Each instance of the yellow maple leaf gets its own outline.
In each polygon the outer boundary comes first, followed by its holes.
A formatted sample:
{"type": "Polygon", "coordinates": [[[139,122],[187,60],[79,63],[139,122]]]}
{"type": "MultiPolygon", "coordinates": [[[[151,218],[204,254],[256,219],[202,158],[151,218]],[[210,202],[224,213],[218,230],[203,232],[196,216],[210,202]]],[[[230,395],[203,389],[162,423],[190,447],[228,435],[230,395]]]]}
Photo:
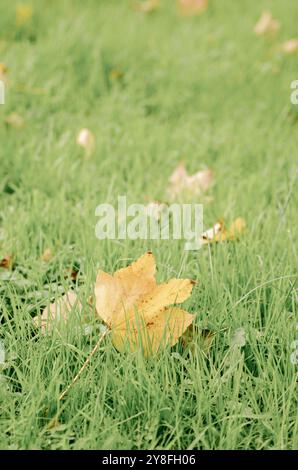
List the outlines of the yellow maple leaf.
{"type": "Polygon", "coordinates": [[[98,274],[95,287],[96,312],[110,328],[114,345],[120,352],[124,351],[127,345],[132,352],[141,347],[146,357],[157,352],[161,346],[174,345],[193,320],[194,316],[183,310],[173,305],[177,303],[182,303],[190,296],[194,282],[188,279],[172,279],[166,283],[157,285],[155,278],[156,265],[153,254],[148,252],[126,268],[120,270],[111,275],[101,271],[98,274]]]}
{"type": "Polygon", "coordinates": [[[204,232],[201,237],[202,244],[206,244],[223,241],[234,240],[238,238],[244,231],[246,226],[245,220],[239,217],[234,220],[228,228],[227,228],[222,220],[218,222],[211,228],[204,232]]]}

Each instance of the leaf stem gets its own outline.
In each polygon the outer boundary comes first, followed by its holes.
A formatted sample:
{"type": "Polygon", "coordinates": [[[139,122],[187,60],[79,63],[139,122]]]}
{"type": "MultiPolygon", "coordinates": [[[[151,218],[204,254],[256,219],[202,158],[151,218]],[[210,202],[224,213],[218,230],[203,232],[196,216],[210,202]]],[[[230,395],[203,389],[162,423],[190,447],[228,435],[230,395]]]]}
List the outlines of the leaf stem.
{"type": "Polygon", "coordinates": [[[89,355],[80,369],[72,381],[60,395],[59,397],[59,401],[62,401],[71,388],[78,380],[86,368],[97,351],[101,343],[105,337],[109,332],[107,329],[101,336],[100,336],[96,344],[89,355]]]}

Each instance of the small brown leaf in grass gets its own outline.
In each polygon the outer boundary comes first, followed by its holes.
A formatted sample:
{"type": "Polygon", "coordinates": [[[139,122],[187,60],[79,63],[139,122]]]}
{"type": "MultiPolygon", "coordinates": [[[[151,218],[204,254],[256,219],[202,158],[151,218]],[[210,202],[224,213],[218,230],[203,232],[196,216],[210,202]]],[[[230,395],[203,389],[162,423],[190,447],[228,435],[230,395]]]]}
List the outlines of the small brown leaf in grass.
{"type": "Polygon", "coordinates": [[[229,228],[226,228],[224,223],[222,220],[218,222],[211,228],[204,232],[201,237],[202,244],[208,244],[213,242],[228,241],[234,240],[238,238],[245,231],[246,225],[245,220],[239,217],[232,222],[229,228]]]}
{"type": "Polygon", "coordinates": [[[263,35],[269,33],[274,33],[280,29],[280,23],[276,20],[274,20],[271,13],[267,11],[264,11],[261,16],[256,25],[255,26],[254,30],[255,34],[259,35],[263,35]]]}
{"type": "Polygon", "coordinates": [[[198,196],[201,195],[209,189],[213,181],[213,172],[209,169],[200,171],[190,176],[187,173],[184,164],[180,163],[174,171],[171,176],[169,181],[170,183],[168,190],[169,197],[173,199],[177,198],[180,194],[185,194],[187,193],[198,196]]]}
{"type": "Polygon", "coordinates": [[[52,253],[50,248],[46,248],[41,257],[42,261],[47,262],[49,262],[52,257],[52,253]]]}
{"type": "Polygon", "coordinates": [[[135,4],[135,10],[144,13],[150,13],[158,9],[160,5],[159,0],[146,0],[144,1],[140,1],[135,4]]]}
{"type": "Polygon", "coordinates": [[[23,129],[25,126],[25,122],[22,116],[21,116],[15,112],[10,113],[5,119],[5,123],[9,126],[19,130],[23,129]]]}
{"type": "Polygon", "coordinates": [[[45,308],[40,316],[35,317],[33,320],[36,326],[40,326],[43,335],[51,331],[62,323],[66,324],[69,319],[71,312],[75,307],[81,314],[82,310],[82,305],[74,291],[68,291],[68,292],[45,308]]]}
{"type": "Polygon", "coordinates": [[[208,0],[178,0],[178,7],[181,14],[185,16],[190,16],[200,14],[205,11],[208,7],[208,0]]]}
{"type": "Polygon", "coordinates": [[[287,54],[294,54],[298,53],[298,39],[293,39],[286,41],[282,46],[282,50],[287,54]]]}
{"type": "Polygon", "coordinates": [[[202,240],[203,244],[210,243],[208,242],[215,241],[217,236],[222,232],[224,224],[223,221],[219,221],[211,228],[205,231],[202,235],[202,240]]]}
{"type": "Polygon", "coordinates": [[[10,269],[12,266],[13,259],[12,255],[7,255],[3,257],[1,261],[0,259],[0,267],[4,268],[5,269],[10,269]]]}
{"type": "Polygon", "coordinates": [[[77,145],[84,149],[87,156],[90,156],[94,150],[95,146],[95,137],[93,133],[88,129],[84,128],[79,131],[79,132],[77,136],[77,145]]]}
{"type": "Polygon", "coordinates": [[[79,266],[74,264],[74,265],[66,269],[65,274],[65,278],[71,279],[74,282],[76,282],[80,269],[79,266]]]}
{"type": "Polygon", "coordinates": [[[152,253],[148,252],[126,268],[118,270],[112,275],[99,270],[95,287],[96,311],[111,330],[113,343],[117,350],[123,352],[126,346],[133,352],[141,347],[146,357],[157,352],[162,346],[175,344],[186,329],[193,321],[194,316],[172,304],[181,304],[190,296],[194,282],[188,279],[172,279],[164,284],[157,285],[155,278],[156,265],[152,253]]]}

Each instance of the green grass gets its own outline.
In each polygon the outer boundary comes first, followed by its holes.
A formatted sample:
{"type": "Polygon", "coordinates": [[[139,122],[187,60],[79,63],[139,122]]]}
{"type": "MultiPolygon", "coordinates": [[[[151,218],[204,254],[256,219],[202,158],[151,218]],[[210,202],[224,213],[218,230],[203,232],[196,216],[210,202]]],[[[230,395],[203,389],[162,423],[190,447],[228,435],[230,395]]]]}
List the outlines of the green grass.
{"type": "Polygon", "coordinates": [[[178,15],[172,1],[163,0],[161,10],[145,16],[132,10],[130,1],[35,0],[33,20],[21,28],[15,28],[15,0],[0,1],[0,61],[8,65],[10,84],[5,105],[0,107],[0,258],[9,252],[14,254],[13,280],[6,280],[8,271],[0,268],[0,335],[7,354],[0,381],[0,448],[30,449],[291,449],[298,448],[297,391],[297,367],[290,362],[291,343],[298,338],[297,323],[297,194],[295,184],[297,176],[298,108],[290,104],[290,83],[298,77],[297,56],[283,56],[278,45],[297,34],[298,4],[291,0],[259,1],[210,0],[209,10],[199,17],[183,18],[178,15]],[[74,263],[80,263],[79,294],[83,301],[92,291],[97,268],[112,272],[135,259],[150,248],[157,258],[159,282],[174,276],[189,277],[199,281],[185,307],[196,315],[196,323],[217,333],[208,355],[204,354],[196,338],[191,353],[178,346],[146,361],[141,354],[117,354],[108,337],[78,382],[72,388],[62,404],[57,401],[60,393],[71,381],[97,341],[98,330],[86,337],[78,319],[63,332],[44,337],[35,329],[31,318],[47,303],[49,293],[55,297],[58,285],[66,290],[72,282],[64,278],[65,270],[74,263]],[[183,252],[183,243],[147,241],[98,241],[95,236],[95,207],[102,202],[116,203],[118,194],[126,194],[130,202],[146,203],[154,199],[164,200],[170,174],[182,159],[190,173],[209,166],[217,178],[211,191],[214,201],[204,205],[204,224],[206,229],[222,216],[229,222],[240,215],[247,220],[247,233],[236,243],[223,243],[194,252],[183,252]],[[252,29],[264,8],[269,8],[283,27],[275,37],[257,38],[252,29]],[[74,142],[81,127],[89,127],[96,136],[96,152],[87,160],[74,142]],[[13,111],[23,116],[27,126],[21,131],[6,127],[3,119],[13,111]],[[229,345],[236,328],[246,329],[247,345],[235,350],[229,345]],[[47,265],[39,259],[46,247],[52,248],[53,258],[47,265]],[[45,426],[58,410],[60,424],[49,430],[45,426]],[[123,71],[122,80],[110,80],[111,70],[123,71]],[[34,89],[43,88],[46,93],[36,94],[34,89]]]}

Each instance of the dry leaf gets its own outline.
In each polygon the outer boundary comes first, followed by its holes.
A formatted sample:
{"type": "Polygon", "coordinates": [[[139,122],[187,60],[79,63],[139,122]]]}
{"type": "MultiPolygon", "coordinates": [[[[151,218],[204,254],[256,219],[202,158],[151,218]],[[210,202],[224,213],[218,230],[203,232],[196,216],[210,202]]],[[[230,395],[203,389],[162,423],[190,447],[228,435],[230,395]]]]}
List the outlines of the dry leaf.
{"type": "Polygon", "coordinates": [[[40,326],[43,334],[45,334],[50,331],[61,322],[66,323],[73,309],[76,308],[81,312],[82,310],[82,305],[74,291],[69,291],[59,299],[58,299],[45,308],[40,316],[35,317],[33,320],[36,326],[40,326]]]}
{"type": "Polygon", "coordinates": [[[289,54],[293,54],[298,53],[298,39],[292,39],[290,40],[289,40],[282,45],[282,49],[285,53],[289,54]]]}
{"type": "Polygon", "coordinates": [[[16,7],[16,22],[17,26],[22,26],[30,21],[33,15],[33,11],[34,11],[32,6],[28,4],[18,4],[16,7]]]}
{"type": "Polygon", "coordinates": [[[168,191],[170,198],[174,199],[182,193],[189,193],[195,195],[200,195],[209,189],[213,181],[213,172],[209,169],[197,172],[193,175],[189,176],[186,171],[184,164],[180,163],[174,171],[171,176],[169,181],[170,185],[168,191]]]}
{"type": "Polygon", "coordinates": [[[267,33],[273,33],[279,30],[280,28],[280,23],[276,20],[274,20],[271,13],[267,11],[264,11],[261,16],[256,25],[255,26],[254,30],[255,34],[259,35],[263,35],[267,33]]]}
{"type": "Polygon", "coordinates": [[[87,155],[90,155],[93,151],[95,147],[95,138],[93,134],[89,129],[85,128],[84,128],[79,131],[76,141],[78,145],[84,149],[87,155]]]}
{"type": "Polygon", "coordinates": [[[73,266],[66,269],[66,271],[65,278],[69,278],[74,282],[76,282],[78,276],[79,270],[80,269],[73,266]]]}
{"type": "Polygon", "coordinates": [[[235,219],[230,226],[227,235],[228,239],[233,240],[235,239],[244,232],[246,227],[246,223],[244,219],[239,217],[240,218],[235,219]]]}
{"type": "Polygon", "coordinates": [[[207,9],[208,5],[208,0],[178,0],[178,6],[181,14],[185,16],[189,16],[199,14],[203,12],[207,9]]]}
{"type": "Polygon", "coordinates": [[[217,222],[213,227],[204,232],[201,236],[201,240],[202,244],[208,244],[214,242],[224,241],[229,240],[234,240],[238,238],[244,231],[246,226],[245,220],[242,218],[236,218],[232,223],[229,228],[226,228],[224,222],[222,221],[217,222]]]}
{"type": "Polygon", "coordinates": [[[142,1],[135,4],[135,10],[144,13],[150,13],[158,9],[159,7],[159,0],[145,0],[147,1],[142,1]]]}
{"type": "Polygon", "coordinates": [[[46,248],[41,257],[41,260],[45,262],[51,261],[50,260],[52,257],[52,253],[50,248],[46,248]]]}
{"type": "Polygon", "coordinates": [[[188,279],[171,279],[168,283],[157,285],[155,279],[156,265],[152,253],[148,252],[126,268],[120,270],[111,275],[101,271],[98,274],[95,287],[96,309],[97,313],[111,329],[114,346],[120,351],[124,351],[126,342],[132,352],[142,346],[145,356],[157,352],[162,345],[174,345],[193,320],[194,316],[183,310],[171,305],[181,303],[189,297],[194,283],[188,279]]]}
{"type": "Polygon", "coordinates": [[[5,118],[5,123],[10,126],[18,130],[22,129],[25,125],[25,123],[24,119],[20,115],[15,112],[13,112],[5,118]]]}
{"type": "Polygon", "coordinates": [[[223,222],[221,221],[219,221],[211,228],[205,231],[202,235],[202,241],[204,244],[208,243],[212,241],[218,241],[217,236],[222,232],[223,226],[223,222]]]}
{"type": "Polygon", "coordinates": [[[12,267],[12,263],[13,259],[12,255],[5,255],[1,261],[0,259],[0,267],[7,269],[11,268],[12,267]]]}

